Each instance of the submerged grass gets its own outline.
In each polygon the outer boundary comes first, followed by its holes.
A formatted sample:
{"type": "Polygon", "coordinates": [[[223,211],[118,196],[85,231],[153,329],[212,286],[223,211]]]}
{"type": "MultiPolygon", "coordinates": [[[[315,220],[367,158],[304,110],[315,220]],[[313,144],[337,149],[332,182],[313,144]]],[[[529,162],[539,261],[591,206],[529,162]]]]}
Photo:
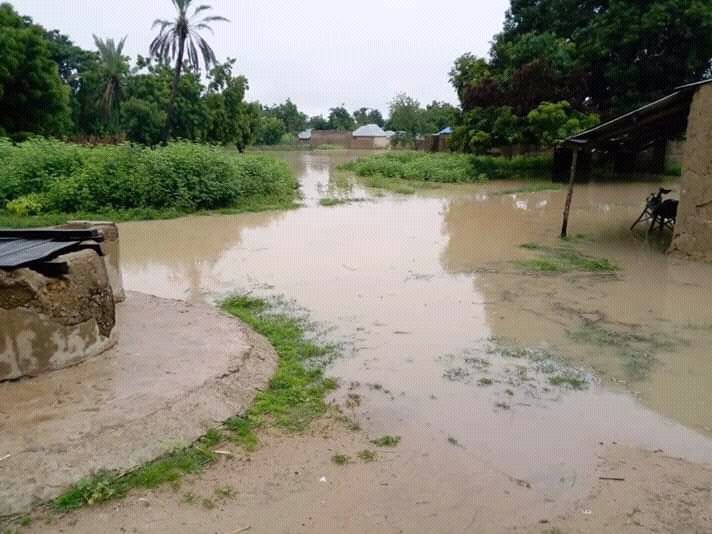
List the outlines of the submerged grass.
{"type": "Polygon", "coordinates": [[[133,489],[150,489],[169,482],[174,482],[186,475],[199,472],[217,459],[212,449],[227,438],[239,444],[249,451],[257,448],[259,444],[257,430],[271,425],[293,432],[305,430],[312,421],[326,412],[325,395],[336,387],[335,381],[324,376],[323,369],[325,358],[334,353],[334,348],[307,339],[307,325],[305,320],[274,312],[267,301],[247,296],[236,296],[226,300],[222,306],[227,312],[239,318],[268,339],[274,347],[279,357],[277,369],[266,390],[258,393],[252,405],[244,415],[234,417],[226,421],[222,429],[213,429],[192,445],[175,449],[163,457],[145,464],[127,473],[101,472],[80,482],[52,502],[54,510],[67,511],[124,497],[133,489]]]}
{"type": "Polygon", "coordinates": [[[580,271],[587,272],[616,272],[620,268],[613,262],[605,258],[596,258],[582,254],[568,243],[557,246],[546,246],[533,243],[528,243],[521,246],[525,249],[535,251],[539,254],[538,258],[514,261],[515,265],[525,270],[538,272],[563,273],[580,271]]]}
{"type": "Polygon", "coordinates": [[[355,172],[358,176],[367,177],[378,176],[416,181],[449,183],[464,182],[481,182],[489,179],[547,177],[551,167],[551,157],[517,157],[510,159],[487,156],[478,156],[450,153],[433,153],[409,151],[391,151],[382,154],[370,155],[347,163],[342,168],[355,172]]]}
{"type": "Polygon", "coordinates": [[[99,220],[117,222],[174,219],[190,215],[199,216],[228,215],[266,211],[295,209],[300,205],[291,198],[277,198],[256,197],[241,201],[230,207],[213,210],[206,210],[194,211],[172,208],[160,209],[144,208],[124,210],[109,210],[86,212],[61,213],[57,212],[34,215],[16,215],[0,208],[0,228],[35,228],[59,225],[78,220],[99,220]]]}
{"type": "Polygon", "coordinates": [[[649,334],[627,330],[621,331],[603,323],[586,321],[582,326],[575,330],[568,332],[568,336],[575,341],[599,347],[609,347],[615,350],[621,359],[623,367],[628,378],[634,380],[643,380],[654,366],[656,361],[656,352],[672,352],[690,343],[686,340],[675,336],[658,333],[649,334]]]}
{"type": "Polygon", "coordinates": [[[530,183],[525,184],[520,187],[498,191],[492,194],[502,196],[523,193],[550,192],[557,192],[563,189],[561,186],[550,181],[543,181],[539,182],[535,181],[530,183]]]}

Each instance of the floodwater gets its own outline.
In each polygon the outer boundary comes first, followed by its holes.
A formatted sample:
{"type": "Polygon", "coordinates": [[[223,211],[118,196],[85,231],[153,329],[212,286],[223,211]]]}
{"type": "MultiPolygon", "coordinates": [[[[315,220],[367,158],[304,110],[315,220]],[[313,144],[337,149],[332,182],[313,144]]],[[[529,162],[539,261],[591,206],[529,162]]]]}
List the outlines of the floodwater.
{"type": "Polygon", "coordinates": [[[369,433],[402,435],[402,447],[424,451],[417,473],[447,486],[457,476],[466,492],[469,481],[468,463],[453,460],[457,451],[465,450],[477,463],[538,487],[548,499],[584,492],[592,480],[598,450],[612,444],[664,452],[698,463],[712,464],[712,265],[687,262],[661,254],[665,238],[647,240],[628,231],[650,193],[661,184],[595,184],[576,187],[569,232],[582,236],[571,244],[581,252],[611,260],[621,268],[617,273],[530,274],[513,263],[537,254],[520,246],[525,243],[556,244],[565,192],[505,193],[523,184],[514,182],[460,185],[419,191],[414,195],[373,194],[354,182],[345,190],[336,166],[356,154],[341,151],[330,153],[282,153],[302,182],[305,206],[294,211],[121,224],[122,268],[127,289],[194,302],[209,302],[236,291],[289,298],[309,312],[311,318],[333,328],[330,335],[348,342],[349,351],[328,370],[344,384],[337,396],[342,400],[348,393],[362,395],[363,401],[352,410],[369,433]],[[588,384],[581,390],[552,384],[553,378],[575,376],[588,384]],[[336,195],[361,200],[333,207],[320,207],[319,198],[336,195]]]}

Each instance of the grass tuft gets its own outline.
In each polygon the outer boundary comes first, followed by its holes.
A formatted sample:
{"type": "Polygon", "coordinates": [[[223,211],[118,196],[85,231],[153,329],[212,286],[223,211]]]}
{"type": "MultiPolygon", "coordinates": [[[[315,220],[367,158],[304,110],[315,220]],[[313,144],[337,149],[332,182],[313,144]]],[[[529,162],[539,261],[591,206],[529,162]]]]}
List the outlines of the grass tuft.
{"type": "Polygon", "coordinates": [[[350,457],[346,455],[340,454],[335,454],[331,459],[334,464],[339,465],[345,465],[349,463],[350,461],[350,457]]]}
{"type": "Polygon", "coordinates": [[[224,310],[240,319],[271,342],[279,357],[278,368],[271,380],[268,389],[258,393],[252,406],[244,417],[234,423],[239,435],[251,442],[250,432],[269,423],[289,431],[304,431],[313,420],[326,412],[325,394],[337,388],[335,381],[324,376],[323,368],[326,358],[333,353],[334,348],[316,343],[306,338],[307,325],[304,320],[283,314],[274,312],[266,301],[243,295],[227,299],[223,304],[224,310]]]}
{"type": "Polygon", "coordinates": [[[535,251],[539,254],[538,258],[514,261],[514,264],[523,269],[529,271],[553,273],[582,272],[607,273],[616,272],[620,269],[616,264],[606,258],[596,258],[582,254],[568,243],[555,247],[546,246],[535,243],[526,243],[520,247],[531,251],[535,251]]]}
{"type": "Polygon", "coordinates": [[[371,443],[379,447],[396,447],[400,443],[401,439],[399,436],[394,436],[386,435],[371,441],[371,443]]]}

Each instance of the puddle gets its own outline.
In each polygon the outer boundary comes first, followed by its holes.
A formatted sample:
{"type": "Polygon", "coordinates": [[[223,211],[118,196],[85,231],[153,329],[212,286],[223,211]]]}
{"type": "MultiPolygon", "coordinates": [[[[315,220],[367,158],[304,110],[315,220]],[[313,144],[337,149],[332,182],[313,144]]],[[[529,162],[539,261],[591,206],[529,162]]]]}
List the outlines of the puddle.
{"type": "Polygon", "coordinates": [[[626,231],[648,194],[660,184],[578,185],[571,216],[572,246],[587,256],[608,259],[621,269],[614,273],[528,273],[513,263],[532,256],[524,243],[556,244],[564,195],[562,191],[498,194],[516,187],[512,182],[454,186],[418,191],[413,195],[375,195],[335,170],[354,153],[340,151],[333,153],[283,153],[303,184],[304,208],[290,211],[121,224],[122,265],[127,289],[196,302],[208,301],[236,290],[291,298],[310,312],[311,319],[332,326],[337,339],[348,339],[353,350],[332,365],[330,373],[355,387],[342,389],[341,396],[362,395],[363,401],[353,408],[366,429],[375,434],[403,435],[401,447],[433,452],[431,459],[421,462],[422,476],[443,477],[443,456],[462,449],[518,480],[527,480],[550,496],[569,491],[592,474],[601,442],[658,450],[697,462],[712,463],[712,360],[709,348],[712,344],[712,266],[685,262],[660,254],[661,243],[649,245],[626,231]],[[524,357],[507,356],[501,345],[492,350],[493,338],[524,350],[524,357]],[[322,207],[321,198],[365,198],[370,200],[322,207]],[[532,358],[545,348],[555,358],[532,358]]]}

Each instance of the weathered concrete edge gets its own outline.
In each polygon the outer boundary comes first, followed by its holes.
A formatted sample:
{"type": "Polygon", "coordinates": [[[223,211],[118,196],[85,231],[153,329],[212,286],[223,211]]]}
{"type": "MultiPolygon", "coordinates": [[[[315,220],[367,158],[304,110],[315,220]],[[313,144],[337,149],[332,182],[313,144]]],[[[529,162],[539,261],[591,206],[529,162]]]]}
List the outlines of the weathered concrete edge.
{"type": "MultiPolygon", "coordinates": [[[[231,417],[244,414],[252,404],[257,394],[266,388],[278,367],[278,355],[269,341],[238,318],[225,312],[218,306],[212,306],[217,313],[233,321],[249,348],[238,355],[226,369],[224,373],[205,382],[199,387],[189,391],[178,401],[164,404],[163,408],[152,413],[150,418],[133,421],[126,425],[99,429],[95,441],[98,445],[114,443],[122,434],[139,432],[147,437],[145,446],[126,451],[126,455],[119,458],[109,465],[89,465],[74,483],[100,471],[129,472],[172,451],[178,446],[188,446],[204,436],[207,431],[221,425],[231,417]],[[206,411],[210,412],[210,418],[206,420],[206,411]]],[[[49,504],[69,489],[70,486],[46,488],[44,500],[32,502],[28,500],[9,513],[0,515],[0,527],[35,509],[49,504]]]]}

